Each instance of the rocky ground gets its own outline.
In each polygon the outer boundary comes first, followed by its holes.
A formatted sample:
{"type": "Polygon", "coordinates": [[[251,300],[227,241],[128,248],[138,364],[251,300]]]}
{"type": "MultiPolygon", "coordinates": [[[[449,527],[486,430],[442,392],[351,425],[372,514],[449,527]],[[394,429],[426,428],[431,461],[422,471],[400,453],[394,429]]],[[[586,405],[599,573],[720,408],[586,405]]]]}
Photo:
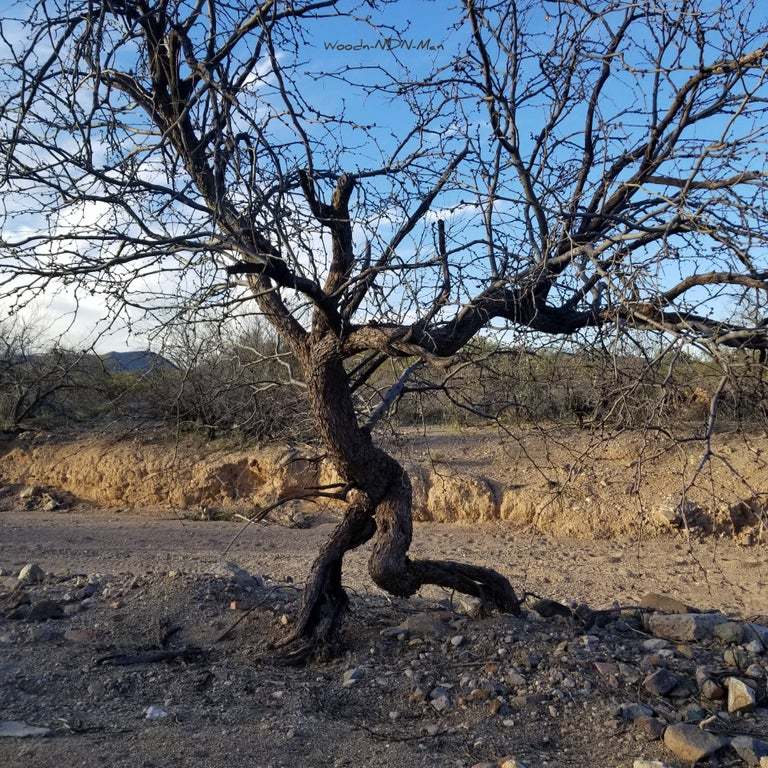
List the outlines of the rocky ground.
{"type": "Polygon", "coordinates": [[[303,530],[254,525],[223,555],[239,526],[231,521],[194,522],[41,510],[0,516],[0,722],[0,765],[33,767],[88,766],[248,766],[254,768],[301,766],[571,766],[627,768],[661,765],[757,766],[768,747],[767,561],[763,550],[725,542],[656,539],[652,542],[574,542],[508,535],[501,526],[467,529],[429,524],[416,527],[417,551],[433,556],[448,555],[496,565],[520,588],[558,599],[555,604],[528,597],[524,616],[477,617],[476,605],[433,589],[410,601],[391,600],[367,586],[364,553],[355,553],[346,572],[352,598],[345,655],[329,663],[288,670],[263,657],[264,643],[289,624],[300,594],[298,583],[329,524],[303,530]],[[677,597],[673,600],[643,596],[647,590],[677,597]]]}

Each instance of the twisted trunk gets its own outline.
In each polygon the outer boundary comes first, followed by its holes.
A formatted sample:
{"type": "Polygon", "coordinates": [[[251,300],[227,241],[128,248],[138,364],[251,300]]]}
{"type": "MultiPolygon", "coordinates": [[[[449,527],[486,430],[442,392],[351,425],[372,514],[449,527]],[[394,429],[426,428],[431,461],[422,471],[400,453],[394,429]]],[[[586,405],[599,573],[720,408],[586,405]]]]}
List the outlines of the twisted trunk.
{"type": "Polygon", "coordinates": [[[278,643],[279,658],[288,663],[301,663],[311,656],[328,656],[339,648],[342,624],[348,601],[342,585],[343,555],[374,538],[368,566],[370,576],[377,585],[391,594],[404,597],[412,596],[425,584],[434,584],[475,596],[505,612],[518,613],[519,603],[507,578],[490,569],[448,561],[409,559],[408,552],[412,539],[411,484],[406,472],[395,459],[374,444],[368,430],[360,427],[355,414],[348,378],[334,338],[328,336],[305,347],[302,358],[311,407],[323,446],[338,472],[351,487],[348,509],[315,560],[306,583],[300,610],[290,634],[278,643]]]}

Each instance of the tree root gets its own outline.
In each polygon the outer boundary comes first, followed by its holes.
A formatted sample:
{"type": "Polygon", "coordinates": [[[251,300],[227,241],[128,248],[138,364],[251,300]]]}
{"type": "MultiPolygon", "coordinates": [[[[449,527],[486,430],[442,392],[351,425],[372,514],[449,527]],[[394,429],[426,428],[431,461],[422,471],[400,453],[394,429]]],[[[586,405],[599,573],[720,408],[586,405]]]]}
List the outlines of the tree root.
{"type": "Polygon", "coordinates": [[[412,540],[411,485],[406,473],[401,468],[395,482],[391,483],[386,495],[376,508],[377,535],[369,562],[369,572],[375,583],[392,594],[409,598],[425,585],[433,584],[476,597],[500,611],[517,615],[520,613],[520,602],[508,580],[493,569],[450,561],[430,560],[410,560],[407,554],[412,540]]]}
{"type": "Polygon", "coordinates": [[[365,498],[360,498],[348,511],[320,552],[313,565],[305,587],[299,612],[291,632],[285,637],[273,644],[275,662],[287,665],[300,665],[313,657],[324,659],[334,656],[341,646],[341,631],[349,600],[341,581],[343,556],[346,552],[367,542],[374,534],[375,528],[370,505],[365,498]]]}
{"type": "Polygon", "coordinates": [[[349,602],[341,581],[343,556],[350,550],[360,546],[376,535],[369,563],[369,573],[376,584],[391,594],[409,598],[425,585],[432,584],[471,595],[500,611],[517,615],[520,611],[520,602],[508,580],[493,569],[450,561],[421,559],[411,560],[407,554],[412,540],[411,499],[411,485],[406,472],[391,458],[386,463],[390,479],[377,503],[373,504],[368,496],[360,492],[314,562],[304,592],[300,610],[290,633],[270,646],[271,656],[278,663],[293,665],[303,664],[312,658],[326,659],[336,654],[341,647],[341,630],[349,602]]]}

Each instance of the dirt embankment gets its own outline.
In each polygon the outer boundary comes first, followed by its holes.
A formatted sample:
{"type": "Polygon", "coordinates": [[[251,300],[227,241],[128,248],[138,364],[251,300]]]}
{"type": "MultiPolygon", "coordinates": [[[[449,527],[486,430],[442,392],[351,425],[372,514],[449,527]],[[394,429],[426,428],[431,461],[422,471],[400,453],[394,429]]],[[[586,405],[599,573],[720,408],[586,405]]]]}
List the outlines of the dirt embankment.
{"type": "Polygon", "coordinates": [[[314,484],[316,480],[316,469],[294,449],[279,447],[258,451],[205,451],[190,443],[124,441],[116,443],[95,439],[65,443],[38,443],[13,447],[0,458],[0,477],[6,484],[43,485],[69,493],[81,500],[107,507],[126,507],[133,509],[167,507],[186,509],[206,506],[227,508],[264,503],[292,490],[314,484]]]}
{"type": "MultiPolygon", "coordinates": [[[[653,534],[688,528],[704,534],[732,536],[747,544],[765,540],[768,493],[768,440],[765,436],[719,435],[714,442],[714,457],[701,468],[702,443],[671,441],[627,434],[607,438],[573,430],[544,433],[539,430],[500,440],[498,435],[478,431],[408,436],[396,451],[411,473],[414,487],[414,519],[464,524],[500,520],[515,528],[526,528],[553,535],[583,538],[653,534]]],[[[0,481],[6,484],[40,485],[64,491],[81,500],[101,506],[151,510],[161,508],[235,510],[263,505],[296,490],[339,482],[331,467],[313,460],[311,448],[275,446],[260,450],[214,450],[193,442],[81,439],[66,443],[31,441],[10,446],[0,458],[0,481]]],[[[339,511],[340,502],[324,502],[327,511],[339,511]]]]}

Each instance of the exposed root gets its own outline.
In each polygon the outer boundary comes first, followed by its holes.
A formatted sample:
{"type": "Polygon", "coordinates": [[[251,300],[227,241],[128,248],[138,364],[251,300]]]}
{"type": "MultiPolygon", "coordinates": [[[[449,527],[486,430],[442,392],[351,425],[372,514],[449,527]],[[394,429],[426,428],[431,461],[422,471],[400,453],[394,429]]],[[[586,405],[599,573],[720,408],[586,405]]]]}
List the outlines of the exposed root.
{"type": "Polygon", "coordinates": [[[377,534],[372,554],[369,561],[369,572],[376,584],[393,594],[409,598],[425,585],[432,584],[461,592],[478,598],[500,611],[515,614],[520,614],[520,602],[508,580],[493,569],[450,561],[428,560],[410,560],[407,554],[412,538],[411,497],[411,485],[406,473],[401,468],[382,501],[376,507],[377,534]]]}
{"type": "Polygon", "coordinates": [[[346,514],[322,549],[314,563],[305,587],[300,610],[290,633],[273,645],[274,657],[278,663],[296,665],[304,663],[313,657],[325,659],[335,655],[341,646],[341,630],[349,601],[341,581],[343,556],[348,551],[361,545],[370,539],[375,531],[375,526],[367,499],[362,498],[351,506],[346,514]]]}

